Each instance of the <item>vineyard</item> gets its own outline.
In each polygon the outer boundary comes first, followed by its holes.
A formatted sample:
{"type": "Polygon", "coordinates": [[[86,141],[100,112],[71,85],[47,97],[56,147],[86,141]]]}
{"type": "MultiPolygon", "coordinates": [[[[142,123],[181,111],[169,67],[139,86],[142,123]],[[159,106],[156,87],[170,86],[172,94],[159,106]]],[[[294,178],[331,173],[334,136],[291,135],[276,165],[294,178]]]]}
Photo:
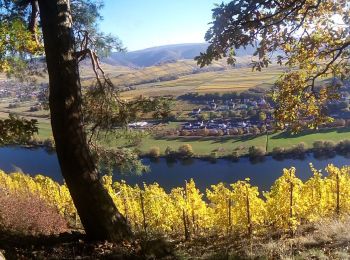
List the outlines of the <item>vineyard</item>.
{"type": "MultiPolygon", "coordinates": [[[[278,230],[282,232],[294,232],[299,225],[316,221],[326,218],[342,218],[350,213],[350,167],[346,166],[339,168],[329,164],[325,170],[326,174],[324,177],[321,172],[310,165],[313,176],[304,183],[297,177],[295,168],[284,169],[281,177],[275,181],[269,192],[260,193],[258,188],[250,185],[250,180],[246,179],[229,185],[222,183],[210,186],[203,195],[197,188],[193,179],[185,183],[183,187],[174,188],[168,194],[157,183],[141,186],[130,186],[123,182],[113,182],[111,176],[104,176],[102,180],[118,208],[125,217],[135,232],[143,232],[147,234],[162,234],[174,237],[183,237],[187,239],[214,234],[224,235],[237,234],[247,236],[266,233],[270,230],[278,230]]],[[[79,225],[79,220],[67,187],[59,184],[47,177],[40,175],[33,177],[20,173],[7,174],[0,171],[0,189],[8,196],[21,194],[25,196],[31,194],[39,197],[55,208],[73,227],[79,225]]],[[[0,220],[2,211],[0,207],[0,220]]]]}

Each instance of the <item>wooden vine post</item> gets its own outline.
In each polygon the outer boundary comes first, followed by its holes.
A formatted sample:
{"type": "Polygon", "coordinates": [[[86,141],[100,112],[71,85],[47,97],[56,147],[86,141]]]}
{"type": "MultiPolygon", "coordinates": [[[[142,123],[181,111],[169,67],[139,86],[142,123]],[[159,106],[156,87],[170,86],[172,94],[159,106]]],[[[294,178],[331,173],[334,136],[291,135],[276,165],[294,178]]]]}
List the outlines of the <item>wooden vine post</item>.
{"type": "Polygon", "coordinates": [[[292,173],[290,173],[290,181],[289,179],[290,183],[290,210],[289,214],[290,222],[289,220],[290,224],[290,231],[292,237],[294,235],[293,228],[292,220],[293,218],[293,190],[294,188],[292,178],[292,173]]]}
{"type": "Polygon", "coordinates": [[[340,214],[340,183],[339,172],[337,172],[336,177],[336,213],[338,217],[340,214]]]}
{"type": "Polygon", "coordinates": [[[143,219],[143,226],[145,234],[147,234],[146,216],[145,214],[144,199],[142,192],[141,190],[140,192],[140,196],[141,208],[143,219]]]}
{"type": "Polygon", "coordinates": [[[250,238],[252,234],[252,225],[251,218],[250,205],[249,194],[249,190],[247,184],[246,185],[246,206],[247,216],[248,230],[248,234],[250,238]]]}
{"type": "Polygon", "coordinates": [[[190,234],[188,224],[189,220],[188,222],[188,217],[186,213],[187,199],[187,180],[185,183],[185,187],[183,195],[184,200],[185,204],[184,208],[183,209],[183,221],[184,225],[185,239],[187,242],[190,238],[190,234]]]}
{"type": "Polygon", "coordinates": [[[231,234],[232,230],[232,216],[231,212],[232,206],[232,201],[230,197],[228,200],[228,234],[231,234]]]}

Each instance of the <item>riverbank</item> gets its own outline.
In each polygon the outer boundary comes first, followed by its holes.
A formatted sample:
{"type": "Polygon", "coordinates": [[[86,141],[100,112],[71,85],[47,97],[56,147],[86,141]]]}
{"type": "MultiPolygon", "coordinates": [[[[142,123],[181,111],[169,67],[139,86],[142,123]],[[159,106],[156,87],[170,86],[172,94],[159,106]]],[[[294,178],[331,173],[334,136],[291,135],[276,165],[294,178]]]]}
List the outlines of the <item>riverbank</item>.
{"type": "MultiPolygon", "coordinates": [[[[238,137],[231,136],[215,137],[158,137],[149,135],[133,143],[127,142],[121,139],[116,139],[115,136],[110,136],[102,142],[105,145],[112,147],[128,147],[137,150],[142,155],[148,154],[153,147],[159,148],[160,156],[165,156],[165,150],[169,147],[175,151],[179,149],[179,147],[185,144],[189,144],[193,147],[194,156],[198,158],[212,155],[215,152],[218,158],[230,156],[235,152],[237,152],[238,156],[247,155],[249,151],[249,147],[255,146],[265,149],[266,145],[266,135],[238,137]]],[[[343,128],[339,129],[325,129],[317,131],[309,131],[293,135],[286,132],[280,132],[269,135],[267,154],[271,154],[275,148],[283,148],[288,149],[300,143],[305,143],[306,149],[312,149],[314,142],[322,140],[332,141],[337,143],[343,140],[350,139],[350,128],[343,128]]]]}
{"type": "MultiPolygon", "coordinates": [[[[117,139],[115,135],[111,135],[105,140],[101,141],[102,144],[112,148],[127,147],[138,151],[141,156],[146,156],[153,147],[158,147],[160,151],[160,156],[165,156],[165,151],[167,146],[176,151],[181,145],[188,144],[192,146],[195,158],[199,158],[212,156],[215,154],[217,158],[231,157],[233,153],[237,153],[238,157],[248,155],[249,147],[255,146],[265,149],[266,145],[266,135],[254,136],[247,136],[237,137],[233,136],[211,137],[181,137],[177,136],[171,137],[158,137],[151,134],[140,139],[133,143],[122,138],[117,139]]],[[[275,148],[281,148],[288,149],[300,143],[305,143],[307,151],[313,147],[313,143],[322,140],[332,141],[337,143],[343,140],[350,139],[350,128],[339,128],[335,129],[308,130],[295,135],[285,132],[280,132],[269,135],[267,154],[271,154],[275,148]]],[[[40,120],[38,125],[39,129],[39,133],[36,137],[43,140],[53,138],[49,121],[40,120]]],[[[174,128],[174,124],[170,123],[169,127],[174,128]]]]}
{"type": "MultiPolygon", "coordinates": [[[[297,176],[304,181],[312,176],[309,164],[312,163],[316,169],[324,169],[327,165],[332,163],[337,166],[350,165],[350,160],[346,157],[338,155],[332,158],[316,158],[311,153],[306,153],[304,158],[284,159],[275,160],[270,156],[266,156],[261,160],[251,160],[246,157],[240,158],[238,162],[222,159],[217,159],[215,164],[211,161],[191,158],[186,160],[168,160],[161,158],[155,160],[143,157],[142,162],[151,169],[149,172],[142,174],[122,174],[115,171],[112,178],[116,181],[124,180],[131,185],[138,185],[143,186],[143,183],[150,184],[156,182],[160,184],[165,190],[169,191],[173,188],[183,186],[185,182],[193,179],[196,183],[199,189],[203,192],[210,186],[221,182],[228,183],[232,183],[249,178],[254,186],[258,186],[260,190],[269,190],[273,182],[281,175],[284,168],[296,167],[297,171],[297,176]]],[[[44,148],[26,149],[18,147],[2,147],[0,150],[0,168],[6,172],[24,172],[33,176],[40,174],[47,176],[60,183],[64,183],[57,158],[56,153],[49,153],[44,148]]]]}

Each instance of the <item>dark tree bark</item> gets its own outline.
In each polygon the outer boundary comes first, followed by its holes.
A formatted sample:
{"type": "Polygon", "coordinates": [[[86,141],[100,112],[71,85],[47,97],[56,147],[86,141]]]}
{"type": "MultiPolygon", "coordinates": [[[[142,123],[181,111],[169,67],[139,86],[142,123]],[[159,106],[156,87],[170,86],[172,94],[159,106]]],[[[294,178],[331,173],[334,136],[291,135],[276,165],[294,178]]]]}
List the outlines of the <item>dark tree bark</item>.
{"type": "Polygon", "coordinates": [[[70,192],[87,235],[90,239],[116,241],[129,238],[132,234],[124,217],[120,214],[108,193],[104,188],[101,182],[87,143],[82,122],[81,101],[81,87],[77,60],[74,55],[75,49],[75,42],[73,34],[69,0],[39,0],[40,16],[41,20],[48,71],[49,75],[50,91],[49,103],[51,112],[51,123],[56,146],[57,154],[62,173],[70,192]]]}

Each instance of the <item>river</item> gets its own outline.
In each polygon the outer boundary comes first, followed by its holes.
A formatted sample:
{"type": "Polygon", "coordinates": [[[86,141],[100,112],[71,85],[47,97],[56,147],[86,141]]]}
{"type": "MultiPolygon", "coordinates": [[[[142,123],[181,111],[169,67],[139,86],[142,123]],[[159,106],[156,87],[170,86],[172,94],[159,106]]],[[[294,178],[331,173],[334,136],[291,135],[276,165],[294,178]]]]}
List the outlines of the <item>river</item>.
{"type": "MultiPolygon", "coordinates": [[[[350,165],[350,159],[338,155],[332,158],[322,159],[317,159],[311,154],[307,154],[303,160],[299,159],[292,159],[276,160],[268,156],[261,162],[252,163],[248,158],[242,158],[237,162],[233,162],[224,159],[220,159],[215,163],[198,159],[194,159],[186,161],[179,161],[169,163],[166,159],[162,158],[157,161],[151,161],[148,159],[143,159],[144,164],[149,165],[151,171],[140,176],[130,175],[121,176],[115,173],[114,179],[119,180],[123,179],[129,184],[137,184],[158,182],[167,191],[174,187],[183,186],[186,180],[193,178],[201,191],[203,191],[212,184],[216,184],[220,182],[231,183],[248,178],[250,178],[252,184],[259,187],[260,190],[268,190],[275,180],[281,175],[283,168],[287,168],[293,166],[297,168],[297,176],[303,180],[305,180],[311,176],[311,172],[309,168],[309,163],[312,162],[317,169],[324,169],[330,162],[337,166],[350,165]]],[[[2,147],[0,150],[0,168],[6,172],[22,171],[30,175],[41,174],[48,176],[61,183],[62,179],[57,158],[55,153],[48,153],[45,149],[41,148],[2,147]]]]}

